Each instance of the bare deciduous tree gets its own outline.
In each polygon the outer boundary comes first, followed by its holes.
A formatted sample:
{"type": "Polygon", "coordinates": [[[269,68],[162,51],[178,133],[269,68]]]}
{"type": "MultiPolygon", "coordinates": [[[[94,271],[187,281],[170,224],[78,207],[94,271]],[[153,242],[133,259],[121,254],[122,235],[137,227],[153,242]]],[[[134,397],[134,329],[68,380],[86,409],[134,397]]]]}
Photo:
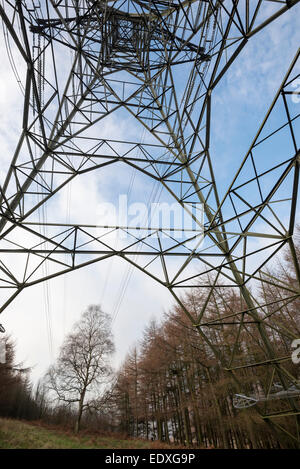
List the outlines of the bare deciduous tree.
{"type": "Polygon", "coordinates": [[[75,431],[79,432],[81,420],[84,411],[98,398],[101,393],[101,386],[110,374],[111,370],[109,363],[109,359],[114,350],[109,316],[102,311],[100,307],[96,305],[92,305],[83,313],[80,320],[75,325],[72,332],[67,336],[61,348],[59,356],[55,365],[51,366],[47,374],[47,380],[49,389],[53,391],[58,399],[71,405],[78,402],[78,411],[76,420],[75,431]]]}

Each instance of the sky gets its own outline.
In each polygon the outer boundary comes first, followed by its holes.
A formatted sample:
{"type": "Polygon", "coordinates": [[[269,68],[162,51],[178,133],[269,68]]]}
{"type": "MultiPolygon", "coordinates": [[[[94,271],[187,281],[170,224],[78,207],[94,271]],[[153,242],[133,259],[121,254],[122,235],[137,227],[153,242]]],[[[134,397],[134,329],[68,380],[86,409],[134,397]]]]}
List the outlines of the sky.
{"type": "MultiPolygon", "coordinates": [[[[57,356],[62,341],[88,305],[98,304],[113,317],[113,331],[116,347],[114,364],[117,368],[129,350],[142,336],[142,332],[152,318],[160,319],[173,306],[173,300],[168,290],[136,269],[128,269],[128,264],[116,258],[96,264],[24,290],[4,312],[0,320],[16,343],[17,359],[32,367],[32,382],[37,382],[57,356]]],[[[300,44],[299,21],[300,3],[272,24],[252,38],[215,90],[212,103],[212,138],[211,153],[218,185],[222,196],[225,191],[248,148],[300,44]]],[[[63,190],[57,198],[55,208],[49,209],[48,218],[90,221],[98,218],[97,209],[100,203],[114,198],[117,187],[127,190],[132,174],[130,170],[117,168],[103,173],[101,177],[96,173],[92,172],[73,181],[70,189],[63,190]]],[[[23,99],[8,61],[4,43],[1,39],[0,46],[1,65],[0,70],[0,146],[1,150],[0,181],[4,176],[20,133],[23,99]]],[[[127,136],[134,135],[134,128],[129,128],[127,121],[117,121],[112,117],[105,124],[110,135],[127,136]]],[[[154,185],[145,186],[144,179],[135,177],[135,194],[142,194],[146,201],[154,185]]],[[[16,55],[16,60],[21,71],[23,66],[16,55]]]]}

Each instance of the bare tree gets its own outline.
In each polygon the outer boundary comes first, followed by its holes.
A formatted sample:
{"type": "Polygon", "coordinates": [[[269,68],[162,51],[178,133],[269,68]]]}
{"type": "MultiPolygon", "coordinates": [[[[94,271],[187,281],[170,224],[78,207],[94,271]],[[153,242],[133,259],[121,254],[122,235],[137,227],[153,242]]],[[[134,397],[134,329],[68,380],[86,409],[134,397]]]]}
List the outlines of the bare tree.
{"type": "Polygon", "coordinates": [[[71,405],[78,402],[78,409],[75,428],[75,432],[79,432],[81,420],[84,411],[99,397],[103,383],[111,373],[111,369],[109,365],[109,358],[114,351],[114,347],[110,325],[110,319],[108,315],[102,311],[100,307],[96,305],[92,305],[83,313],[80,320],[75,325],[72,331],[66,338],[61,348],[59,356],[55,365],[51,366],[47,374],[47,380],[49,389],[54,391],[56,398],[71,405]]]}

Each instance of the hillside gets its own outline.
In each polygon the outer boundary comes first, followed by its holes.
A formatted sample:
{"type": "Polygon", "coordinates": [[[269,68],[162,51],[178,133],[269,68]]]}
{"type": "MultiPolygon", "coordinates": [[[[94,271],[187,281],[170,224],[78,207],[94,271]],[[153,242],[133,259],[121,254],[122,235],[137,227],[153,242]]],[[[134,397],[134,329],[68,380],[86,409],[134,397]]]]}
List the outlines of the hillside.
{"type": "Polygon", "coordinates": [[[137,439],[124,439],[117,437],[105,436],[89,433],[90,434],[83,433],[77,436],[68,431],[42,426],[36,423],[26,423],[22,421],[0,418],[0,449],[154,449],[158,444],[160,448],[168,446],[137,439]]]}

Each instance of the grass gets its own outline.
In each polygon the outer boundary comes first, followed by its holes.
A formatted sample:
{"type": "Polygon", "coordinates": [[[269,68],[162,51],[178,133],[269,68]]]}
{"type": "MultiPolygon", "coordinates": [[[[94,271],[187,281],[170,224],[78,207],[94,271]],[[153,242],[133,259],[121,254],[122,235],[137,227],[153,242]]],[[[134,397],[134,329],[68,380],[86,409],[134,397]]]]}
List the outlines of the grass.
{"type": "Polygon", "coordinates": [[[100,435],[96,433],[83,433],[76,435],[69,431],[61,429],[45,426],[37,422],[31,422],[29,423],[22,421],[0,418],[0,449],[146,449],[169,448],[175,448],[158,442],[154,442],[138,439],[128,439],[121,437],[100,435]]]}

